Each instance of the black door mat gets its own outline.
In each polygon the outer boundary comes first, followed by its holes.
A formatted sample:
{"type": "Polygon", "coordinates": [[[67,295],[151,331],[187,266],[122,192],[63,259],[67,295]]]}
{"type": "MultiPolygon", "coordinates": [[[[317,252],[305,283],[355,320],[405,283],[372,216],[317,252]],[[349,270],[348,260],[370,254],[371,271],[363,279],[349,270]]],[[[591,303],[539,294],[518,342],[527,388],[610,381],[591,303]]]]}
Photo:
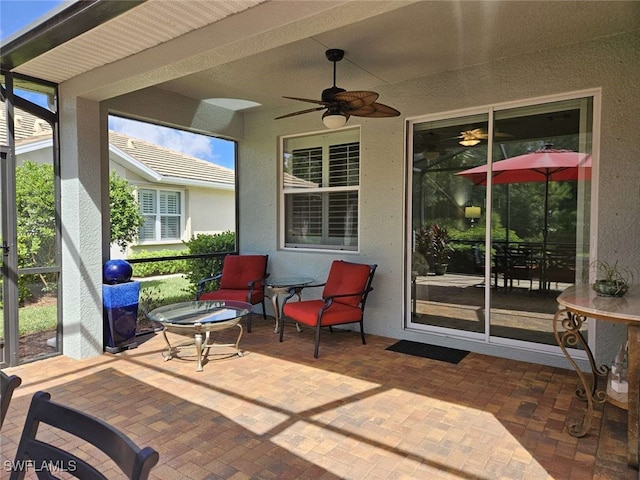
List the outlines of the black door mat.
{"type": "Polygon", "coordinates": [[[470,352],[461,350],[445,347],[404,340],[401,340],[396,343],[386,348],[386,350],[412,355],[455,364],[459,363],[470,352]]]}

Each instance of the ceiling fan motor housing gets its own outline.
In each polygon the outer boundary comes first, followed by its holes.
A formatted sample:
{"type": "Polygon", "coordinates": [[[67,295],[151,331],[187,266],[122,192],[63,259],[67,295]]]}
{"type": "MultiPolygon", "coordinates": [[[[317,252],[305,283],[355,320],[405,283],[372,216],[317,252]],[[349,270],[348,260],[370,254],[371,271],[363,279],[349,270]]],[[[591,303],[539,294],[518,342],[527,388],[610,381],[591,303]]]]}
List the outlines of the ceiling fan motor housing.
{"type": "Polygon", "coordinates": [[[346,91],[347,90],[341,88],[334,85],[334,86],[331,87],[323,90],[321,97],[322,101],[325,102],[330,102],[334,101],[334,98],[336,94],[341,93],[346,91]]]}
{"type": "Polygon", "coordinates": [[[328,49],[325,53],[328,60],[332,62],[336,62],[342,60],[344,56],[344,50],[338,49],[328,49]]]}

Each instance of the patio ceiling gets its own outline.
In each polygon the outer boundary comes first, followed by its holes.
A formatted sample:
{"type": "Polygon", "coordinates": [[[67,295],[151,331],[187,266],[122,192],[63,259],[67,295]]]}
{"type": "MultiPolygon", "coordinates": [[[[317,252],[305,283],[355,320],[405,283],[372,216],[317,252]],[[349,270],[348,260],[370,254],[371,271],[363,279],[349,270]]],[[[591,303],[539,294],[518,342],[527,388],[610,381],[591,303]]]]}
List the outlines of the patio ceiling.
{"type": "MultiPolygon", "coordinates": [[[[640,2],[596,2],[424,1],[318,1],[296,2],[245,0],[238,2],[210,1],[173,2],[150,0],[141,3],[133,2],[130,9],[43,53],[36,52],[27,32],[2,47],[2,65],[19,73],[55,82],[69,81],[78,76],[94,77],[92,89],[84,94],[87,98],[101,100],[154,86],[196,99],[233,98],[256,102],[259,108],[277,108],[294,111],[305,108],[306,104],[285,99],[281,95],[318,98],[322,90],[332,84],[332,67],[323,54],[327,48],[343,48],[346,52],[345,60],[338,64],[337,84],[346,89],[372,89],[384,93],[384,86],[446,71],[633,30],[640,29],[640,2]],[[108,74],[118,62],[126,73],[117,78],[108,74]]],[[[41,33],[45,38],[70,26],[63,19],[41,33]]],[[[67,22],[79,22],[77,14],[67,22]]]]}

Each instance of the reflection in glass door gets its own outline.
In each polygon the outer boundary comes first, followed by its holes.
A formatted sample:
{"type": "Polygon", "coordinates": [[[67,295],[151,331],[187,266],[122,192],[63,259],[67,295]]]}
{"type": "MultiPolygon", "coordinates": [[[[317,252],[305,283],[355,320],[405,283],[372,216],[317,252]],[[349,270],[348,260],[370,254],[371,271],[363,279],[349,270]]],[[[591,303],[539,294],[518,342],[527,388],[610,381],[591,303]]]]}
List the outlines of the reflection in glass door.
{"type": "Polygon", "coordinates": [[[409,123],[410,175],[409,179],[411,228],[408,236],[410,285],[407,289],[409,318],[407,322],[412,328],[495,343],[514,344],[523,342],[536,344],[536,349],[557,348],[552,327],[553,315],[557,309],[556,296],[565,288],[586,278],[589,262],[589,231],[592,128],[593,120],[593,98],[581,98],[509,109],[489,110],[478,115],[409,123]],[[541,169],[536,156],[550,156],[551,164],[541,169]]]}
{"type": "Polygon", "coordinates": [[[413,150],[411,176],[412,199],[411,240],[411,323],[419,327],[429,326],[433,329],[456,329],[460,335],[484,337],[486,327],[484,286],[485,282],[484,264],[486,203],[484,187],[477,188],[457,173],[473,166],[486,164],[488,131],[488,114],[420,123],[414,125],[412,141],[413,150]]]}
{"type": "MultiPolygon", "coordinates": [[[[496,221],[492,229],[491,249],[494,275],[491,301],[490,332],[495,341],[508,339],[555,345],[552,320],[557,307],[555,299],[562,290],[584,278],[588,271],[589,257],[589,219],[590,205],[592,98],[563,101],[499,111],[495,113],[495,129],[511,135],[503,141],[495,140],[493,148],[492,180],[493,203],[492,216],[496,221]]],[[[584,324],[585,339],[588,332],[584,324]]]]}

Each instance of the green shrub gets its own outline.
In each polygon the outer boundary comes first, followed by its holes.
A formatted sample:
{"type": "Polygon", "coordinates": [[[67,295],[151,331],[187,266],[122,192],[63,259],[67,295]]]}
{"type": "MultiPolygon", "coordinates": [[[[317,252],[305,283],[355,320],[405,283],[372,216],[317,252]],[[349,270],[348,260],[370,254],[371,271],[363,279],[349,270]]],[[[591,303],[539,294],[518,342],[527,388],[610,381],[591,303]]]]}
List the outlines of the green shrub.
{"type": "MultiPolygon", "coordinates": [[[[218,234],[202,234],[192,237],[186,244],[191,255],[228,252],[234,252],[236,248],[235,232],[228,231],[218,234]]],[[[190,283],[194,293],[197,287],[197,282],[202,279],[212,276],[220,272],[223,264],[223,257],[219,258],[204,258],[190,259],[187,261],[189,266],[186,271],[186,276],[190,283]]],[[[212,289],[217,288],[217,285],[211,285],[215,282],[209,282],[208,289],[212,289]]]]}
{"type": "MultiPolygon", "coordinates": [[[[138,263],[132,264],[133,270],[133,276],[142,278],[151,276],[183,273],[187,272],[189,265],[187,260],[183,259],[177,260],[169,260],[138,263]]],[[[183,256],[189,253],[188,249],[176,250],[170,250],[149,251],[140,251],[131,255],[129,259],[139,259],[161,257],[183,256]]]]}

